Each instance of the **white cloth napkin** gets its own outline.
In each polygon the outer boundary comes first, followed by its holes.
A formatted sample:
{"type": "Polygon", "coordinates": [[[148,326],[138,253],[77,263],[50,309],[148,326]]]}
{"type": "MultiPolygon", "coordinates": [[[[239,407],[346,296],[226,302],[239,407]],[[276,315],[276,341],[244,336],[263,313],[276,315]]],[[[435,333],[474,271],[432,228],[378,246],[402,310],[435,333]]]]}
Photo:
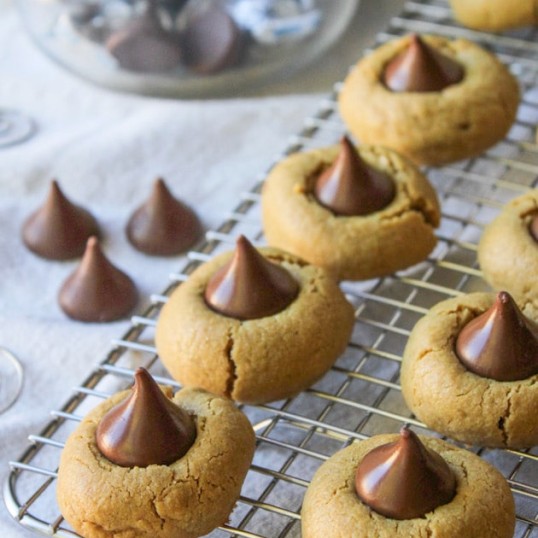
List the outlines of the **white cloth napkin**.
{"type": "MultiPolygon", "coordinates": [[[[299,130],[305,117],[316,110],[321,95],[304,91],[326,92],[372,39],[373,33],[383,24],[387,12],[395,13],[402,2],[367,2],[357,17],[367,17],[378,9],[375,19],[359,19],[366,23],[352,28],[341,45],[322,61],[299,76],[263,89],[243,99],[196,101],[165,100],[114,93],[88,84],[63,70],[46,57],[30,42],[10,1],[0,0],[0,107],[18,109],[32,117],[38,125],[38,133],[24,144],[0,150],[0,343],[19,358],[25,370],[24,388],[18,402],[0,417],[0,479],[3,485],[8,472],[7,460],[17,459],[26,447],[28,434],[38,432],[49,419],[49,411],[60,406],[110,348],[110,340],[122,335],[129,321],[106,324],[85,324],[69,320],[57,305],[57,293],[62,283],[79,262],[53,262],[40,259],[26,250],[19,236],[23,220],[44,201],[52,178],[56,178],[65,194],[74,202],[87,207],[97,218],[104,232],[103,248],[110,260],[129,274],[140,289],[140,310],[151,293],[158,293],[166,286],[169,273],[181,267],[181,258],[168,259],[149,257],[134,250],[125,239],[124,227],[130,213],[145,200],[157,175],[164,177],[174,194],[194,207],[208,229],[220,223],[237,202],[241,191],[250,188],[286,145],[287,138],[299,130]],[[271,92],[280,96],[268,97],[271,92]]],[[[11,519],[3,506],[0,510],[0,537],[32,535],[11,519]]]]}

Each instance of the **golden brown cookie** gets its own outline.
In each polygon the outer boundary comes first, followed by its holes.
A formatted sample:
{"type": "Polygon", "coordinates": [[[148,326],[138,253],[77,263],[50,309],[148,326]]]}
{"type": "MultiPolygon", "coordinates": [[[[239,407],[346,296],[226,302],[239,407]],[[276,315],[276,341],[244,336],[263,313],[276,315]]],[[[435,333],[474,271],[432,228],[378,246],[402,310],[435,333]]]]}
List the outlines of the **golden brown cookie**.
{"type": "Polygon", "coordinates": [[[515,525],[515,515],[514,502],[506,480],[495,468],[472,453],[440,440],[421,436],[421,441],[430,449],[434,450],[442,456],[457,477],[457,495],[448,503],[437,507],[423,517],[404,520],[392,519],[376,513],[359,500],[355,491],[354,480],[357,466],[371,450],[381,445],[392,442],[398,438],[397,434],[377,435],[365,441],[357,442],[335,454],[318,469],[305,495],[302,511],[302,538],[396,538],[422,537],[452,538],[456,536],[478,538],[512,538],[515,525]]]}
{"type": "Polygon", "coordinates": [[[410,162],[393,151],[377,146],[359,146],[357,150],[366,164],[392,177],[396,185],[396,194],[391,203],[383,209],[364,216],[337,216],[317,202],[313,195],[314,183],[320,172],[330,166],[337,157],[339,150],[338,145],[289,156],[274,167],[265,182],[262,193],[262,211],[264,232],[269,244],[284,249],[328,270],[341,280],[348,279],[358,280],[384,276],[424,260],[434,247],[437,241],[434,232],[440,221],[440,210],[435,191],[424,176],[410,162]]]}
{"type": "Polygon", "coordinates": [[[519,90],[517,81],[496,57],[476,44],[464,39],[451,40],[435,36],[423,36],[423,40],[432,47],[462,65],[465,71],[463,80],[440,91],[422,92],[391,92],[381,80],[387,64],[409,46],[412,37],[406,36],[384,44],[359,62],[351,71],[345,80],[338,99],[340,114],[349,131],[363,143],[384,145],[398,151],[417,163],[437,165],[470,157],[480,153],[502,139],[513,123],[519,102],[519,90]]]}
{"type": "Polygon", "coordinates": [[[538,273],[538,243],[532,236],[529,229],[534,218],[538,216],[538,190],[532,190],[506,204],[501,212],[484,230],[478,246],[478,262],[485,278],[492,287],[498,290],[506,290],[520,302],[533,301],[538,305],[538,283],[535,278],[538,273]]]}
{"type": "Polygon", "coordinates": [[[260,403],[289,397],[308,387],[322,376],[346,348],[354,322],[353,309],[340,290],[336,282],[325,270],[308,264],[297,257],[276,249],[259,249],[267,259],[286,269],[299,284],[298,296],[285,309],[275,314],[256,319],[242,320],[220,314],[208,307],[204,299],[204,291],[215,272],[229,261],[233,253],[224,253],[196,269],[188,279],[174,291],[163,308],[157,323],[156,344],[161,360],[172,376],[185,386],[198,386],[245,403],[260,403]]]}
{"type": "Polygon", "coordinates": [[[538,22],[538,0],[533,0],[449,0],[454,13],[455,18],[462,24],[471,28],[489,31],[498,31],[511,28],[516,28],[531,25],[536,25],[538,22]]]}
{"type": "Polygon", "coordinates": [[[100,453],[95,440],[97,425],[105,414],[128,395],[129,390],[116,394],[92,410],[69,437],[62,453],[58,475],[57,498],[62,514],[77,532],[87,538],[125,538],[146,537],[195,538],[206,534],[216,527],[225,523],[237,500],[254,452],[254,434],[248,419],[228,400],[197,389],[183,389],[174,396],[173,401],[196,419],[196,438],[193,445],[183,457],[169,465],[150,465],[146,467],[122,467],[111,462],[100,453]]]}
{"type": "MultiPolygon", "coordinates": [[[[495,300],[495,293],[473,293],[444,301],[433,307],[413,328],[404,352],[401,373],[402,393],[409,408],[429,427],[443,434],[465,443],[496,447],[520,448],[535,446],[538,442],[538,423],[535,418],[538,407],[538,375],[516,381],[498,381],[477,375],[465,368],[458,358],[455,351],[456,338],[464,326],[491,307],[495,300]]],[[[536,322],[538,318],[538,310],[529,302],[520,307],[526,317],[536,322]]]]}

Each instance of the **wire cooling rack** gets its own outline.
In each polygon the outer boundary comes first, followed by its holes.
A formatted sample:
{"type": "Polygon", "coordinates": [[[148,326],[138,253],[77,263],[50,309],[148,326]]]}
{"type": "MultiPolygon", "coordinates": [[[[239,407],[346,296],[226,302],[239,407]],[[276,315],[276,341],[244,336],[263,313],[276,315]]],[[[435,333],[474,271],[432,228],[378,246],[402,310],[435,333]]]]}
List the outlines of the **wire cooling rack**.
{"type": "MultiPolygon", "coordinates": [[[[318,466],[335,452],[352,442],[378,433],[398,431],[403,424],[409,424],[418,432],[433,434],[411,415],[404,403],[398,381],[401,357],[409,332],[420,317],[437,302],[460,293],[488,289],[476,265],[476,245],[483,228],[507,201],[537,185],[538,173],[538,147],[535,143],[535,127],[538,121],[538,31],[529,29],[496,36],[461,28],[452,20],[445,0],[408,2],[402,14],[392,20],[386,32],[378,35],[378,43],[409,32],[423,32],[471,38],[497,53],[521,82],[523,98],[517,121],[507,139],[476,159],[426,172],[440,195],[443,216],[436,249],[425,262],[390,277],[358,283],[344,282],[342,288],[355,308],[356,322],[352,338],[345,353],[321,381],[295,398],[254,407],[241,407],[255,426],[258,447],[239,500],[228,524],[210,534],[211,537],[292,538],[300,536],[300,506],[308,483],[318,466]]],[[[230,249],[241,232],[254,241],[263,243],[259,212],[261,182],[243,196],[239,204],[220,227],[209,233],[200,248],[190,253],[186,264],[162,294],[153,296],[150,307],[140,316],[132,317],[132,327],[117,341],[103,362],[94,369],[40,433],[30,436],[31,443],[19,460],[11,463],[11,472],[4,486],[5,502],[11,514],[24,526],[42,534],[65,537],[76,535],[63,520],[55,502],[55,480],[59,457],[65,439],[89,409],[132,381],[134,369],[143,364],[160,382],[176,386],[159,362],[153,342],[154,329],[161,306],[170,294],[197,266],[219,252],[230,249]]],[[[516,538],[538,537],[538,450],[496,450],[474,447],[473,451],[499,468],[512,487],[517,509],[516,538]]],[[[333,94],[322,103],[317,113],[306,121],[303,130],[293,138],[282,155],[335,143],[345,131],[336,110],[337,85],[333,94]]]]}

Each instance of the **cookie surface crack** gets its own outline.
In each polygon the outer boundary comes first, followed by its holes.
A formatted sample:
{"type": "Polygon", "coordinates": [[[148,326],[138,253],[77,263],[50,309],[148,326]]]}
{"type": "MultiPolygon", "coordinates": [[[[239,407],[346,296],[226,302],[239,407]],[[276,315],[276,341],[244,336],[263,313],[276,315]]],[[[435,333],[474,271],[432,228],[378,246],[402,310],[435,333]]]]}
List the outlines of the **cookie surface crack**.
{"type": "Polygon", "coordinates": [[[154,517],[158,522],[160,530],[164,529],[165,521],[158,512],[157,503],[160,502],[160,498],[154,497],[150,500],[150,508],[154,517]]]}
{"type": "Polygon", "coordinates": [[[267,257],[269,260],[280,264],[285,263],[289,263],[289,264],[297,266],[301,268],[309,265],[308,262],[297,257],[293,258],[284,254],[278,254],[270,253],[267,257]]]}
{"type": "Polygon", "coordinates": [[[508,440],[507,422],[510,417],[511,411],[511,401],[512,391],[508,390],[506,393],[506,407],[504,412],[497,422],[497,426],[501,433],[502,437],[502,441],[504,446],[508,446],[509,438],[508,440]]]}
{"type": "Polygon", "coordinates": [[[429,519],[427,519],[425,528],[426,536],[427,538],[431,538],[433,535],[433,531],[430,526],[431,522],[431,520],[429,519]]]}
{"type": "Polygon", "coordinates": [[[314,277],[308,283],[308,292],[311,293],[319,293],[320,291],[319,287],[318,286],[318,278],[314,277]]]}
{"type": "Polygon", "coordinates": [[[420,198],[411,202],[410,210],[421,214],[425,222],[426,223],[434,228],[438,227],[438,218],[433,212],[428,210],[426,199],[420,198]]]}
{"type": "Polygon", "coordinates": [[[225,392],[225,396],[232,399],[232,396],[237,378],[236,367],[235,361],[233,359],[233,353],[234,343],[233,332],[232,328],[228,328],[228,336],[224,352],[228,363],[228,377],[226,381],[225,392]]]}
{"type": "Polygon", "coordinates": [[[505,446],[509,446],[510,438],[509,440],[510,434],[509,429],[507,423],[510,418],[512,410],[512,398],[514,391],[516,394],[521,390],[521,385],[516,388],[507,391],[506,398],[506,409],[502,418],[498,421],[501,422],[502,420],[502,427],[498,424],[499,428],[502,432],[503,436],[503,442],[505,446]]]}
{"type": "Polygon", "coordinates": [[[436,228],[439,224],[439,217],[436,211],[429,207],[427,199],[423,196],[412,196],[407,185],[403,184],[403,190],[410,204],[408,210],[412,212],[416,212],[422,215],[424,222],[434,228],[436,228]]]}

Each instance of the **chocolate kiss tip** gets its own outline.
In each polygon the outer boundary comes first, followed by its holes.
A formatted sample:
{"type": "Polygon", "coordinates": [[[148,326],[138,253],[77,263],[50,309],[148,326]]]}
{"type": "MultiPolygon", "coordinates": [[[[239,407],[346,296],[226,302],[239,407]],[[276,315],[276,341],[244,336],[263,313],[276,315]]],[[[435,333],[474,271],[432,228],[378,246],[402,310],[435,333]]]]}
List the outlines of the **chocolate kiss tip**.
{"type": "Polygon", "coordinates": [[[96,432],[96,443],[102,454],[112,462],[125,467],[146,467],[151,464],[168,465],[184,456],[193,444],[196,436],[196,427],[190,415],[166,397],[147,370],[139,367],[135,373],[134,386],[129,396],[110,410],[99,422],[96,432]]]}
{"type": "Polygon", "coordinates": [[[138,299],[138,294],[135,286],[130,277],[113,265],[103,253],[96,237],[90,237],[87,242],[86,250],[79,266],[66,280],[62,286],[58,296],[60,307],[72,319],[87,322],[107,322],[119,319],[127,315],[135,306],[138,299]]]}
{"type": "Polygon", "coordinates": [[[182,253],[192,246],[201,235],[203,231],[202,226],[194,211],[173,196],[162,178],[158,178],[154,184],[152,192],[148,200],[134,212],[127,223],[126,232],[129,242],[138,250],[147,254],[157,256],[172,256],[182,253]]]}
{"type": "Polygon", "coordinates": [[[295,298],[299,291],[299,285],[286,269],[270,261],[257,251],[244,236],[240,236],[237,241],[235,250],[230,261],[214,273],[208,283],[204,295],[207,305],[217,312],[230,317],[242,320],[254,319],[273,315],[285,309],[295,298]]]}
{"type": "Polygon", "coordinates": [[[440,91],[451,85],[458,83],[463,79],[464,70],[460,64],[451,58],[440,52],[426,42],[418,34],[411,34],[407,48],[399,54],[388,63],[383,74],[383,81],[386,87],[394,92],[433,92],[440,91]]]}
{"type": "Polygon", "coordinates": [[[516,304],[510,294],[505,291],[501,291],[497,295],[494,304],[486,311],[472,320],[462,329],[457,337],[455,350],[457,356],[466,369],[480,376],[498,381],[515,381],[528,378],[538,373],[538,328],[534,322],[526,318],[516,304]]]}
{"type": "Polygon", "coordinates": [[[27,248],[39,256],[53,260],[66,260],[78,257],[83,254],[88,237],[92,235],[99,235],[99,228],[96,220],[89,212],[80,206],[74,204],[66,198],[56,180],[52,180],[47,198],[44,204],[28,217],[22,227],[22,238],[27,248]]]}
{"type": "Polygon", "coordinates": [[[421,517],[438,507],[451,501],[456,492],[456,478],[446,462],[438,453],[427,448],[416,434],[407,428],[402,428],[399,439],[394,442],[379,446],[368,453],[358,465],[355,478],[355,486],[358,497],[373,510],[387,517],[400,520],[421,517]]]}
{"type": "Polygon", "coordinates": [[[395,198],[395,184],[393,179],[387,175],[367,165],[349,139],[344,136],[340,143],[340,151],[334,163],[319,176],[315,184],[314,193],[319,203],[332,211],[337,215],[346,216],[359,216],[371,214],[384,208],[395,198]]]}

